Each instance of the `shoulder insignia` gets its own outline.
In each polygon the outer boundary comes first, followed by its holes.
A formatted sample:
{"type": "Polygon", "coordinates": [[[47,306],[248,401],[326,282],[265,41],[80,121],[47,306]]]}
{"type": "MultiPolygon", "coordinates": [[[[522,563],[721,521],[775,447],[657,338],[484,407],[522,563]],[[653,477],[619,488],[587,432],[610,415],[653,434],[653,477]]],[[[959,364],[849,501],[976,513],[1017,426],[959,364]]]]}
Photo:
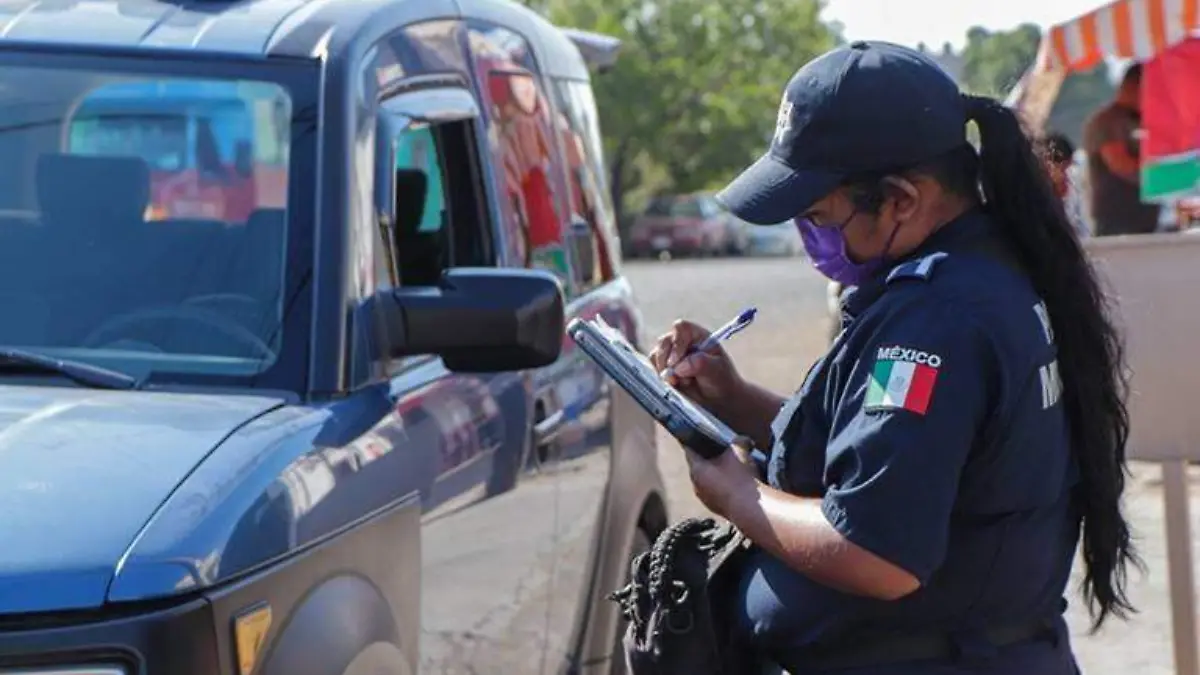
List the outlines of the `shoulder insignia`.
{"type": "Polygon", "coordinates": [[[898,281],[913,279],[922,281],[926,281],[932,277],[936,265],[949,255],[944,252],[935,252],[914,260],[903,263],[893,268],[886,278],[888,284],[898,281]]]}
{"type": "Polygon", "coordinates": [[[905,410],[921,415],[925,415],[932,397],[943,360],[938,354],[896,344],[878,347],[868,383],[868,389],[864,403],[864,410],[905,410]]]}

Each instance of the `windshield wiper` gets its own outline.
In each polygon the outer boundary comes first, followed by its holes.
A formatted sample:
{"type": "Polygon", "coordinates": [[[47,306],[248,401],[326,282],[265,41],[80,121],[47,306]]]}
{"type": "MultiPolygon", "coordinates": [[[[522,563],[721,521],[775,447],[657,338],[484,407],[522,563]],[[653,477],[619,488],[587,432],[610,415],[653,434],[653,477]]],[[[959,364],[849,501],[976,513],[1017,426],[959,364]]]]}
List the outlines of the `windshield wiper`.
{"type": "Polygon", "coordinates": [[[60,374],[80,384],[95,388],[130,390],[138,388],[141,384],[138,379],[124,373],[72,360],[67,360],[25,350],[6,347],[0,347],[0,372],[31,371],[60,374]]]}

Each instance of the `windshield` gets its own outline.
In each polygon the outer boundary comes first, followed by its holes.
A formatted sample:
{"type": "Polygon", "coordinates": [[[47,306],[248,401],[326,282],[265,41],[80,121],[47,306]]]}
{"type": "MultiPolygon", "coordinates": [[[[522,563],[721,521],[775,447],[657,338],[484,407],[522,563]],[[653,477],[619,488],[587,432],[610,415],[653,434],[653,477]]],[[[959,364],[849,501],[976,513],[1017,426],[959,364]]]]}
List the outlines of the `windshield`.
{"type": "Polygon", "coordinates": [[[135,155],[144,159],[152,170],[167,171],[182,171],[188,163],[188,121],[185,116],[166,113],[139,113],[135,114],[95,114],[84,116],[76,114],[71,125],[68,149],[72,154],[105,155],[135,155]]]}
{"type": "Polygon", "coordinates": [[[284,274],[289,230],[288,195],[293,103],[287,89],[276,83],[245,80],[203,79],[79,69],[7,67],[0,71],[0,230],[0,312],[0,346],[90,363],[141,378],[188,380],[196,376],[241,377],[258,375],[271,367],[280,355],[284,314],[284,274]]]}

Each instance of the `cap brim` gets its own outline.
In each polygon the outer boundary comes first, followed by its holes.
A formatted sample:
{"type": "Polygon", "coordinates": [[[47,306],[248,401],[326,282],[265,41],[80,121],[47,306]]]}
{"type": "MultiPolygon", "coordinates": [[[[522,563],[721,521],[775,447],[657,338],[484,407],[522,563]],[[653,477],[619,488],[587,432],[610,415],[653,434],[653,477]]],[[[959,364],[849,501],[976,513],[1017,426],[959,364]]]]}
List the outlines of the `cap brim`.
{"type": "Polygon", "coordinates": [[[769,154],[761,158],[743,172],[717,195],[716,199],[732,213],[744,221],[758,225],[772,225],[791,219],[805,211],[836,188],[845,176],[840,173],[821,170],[801,170],[790,167],[769,154]]]}

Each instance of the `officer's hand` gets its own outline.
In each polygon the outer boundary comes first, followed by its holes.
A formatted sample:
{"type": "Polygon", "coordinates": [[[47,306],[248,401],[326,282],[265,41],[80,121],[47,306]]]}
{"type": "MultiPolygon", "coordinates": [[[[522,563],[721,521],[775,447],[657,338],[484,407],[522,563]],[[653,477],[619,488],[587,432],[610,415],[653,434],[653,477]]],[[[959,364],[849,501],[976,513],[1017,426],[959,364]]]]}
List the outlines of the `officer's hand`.
{"type": "Polygon", "coordinates": [[[689,450],[685,452],[695,495],[710,511],[722,517],[729,517],[731,504],[737,500],[756,493],[760,477],[749,455],[753,443],[747,437],[739,437],[729,450],[711,459],[705,459],[689,450]]]}
{"type": "Polygon", "coordinates": [[[655,347],[649,356],[654,367],[663,374],[665,380],[694,401],[712,410],[714,404],[727,397],[734,396],[743,384],[741,378],[728,355],[720,345],[702,353],[698,352],[684,358],[689,348],[700,343],[711,334],[708,330],[689,321],[677,320],[670,331],[659,338],[655,347]]]}

